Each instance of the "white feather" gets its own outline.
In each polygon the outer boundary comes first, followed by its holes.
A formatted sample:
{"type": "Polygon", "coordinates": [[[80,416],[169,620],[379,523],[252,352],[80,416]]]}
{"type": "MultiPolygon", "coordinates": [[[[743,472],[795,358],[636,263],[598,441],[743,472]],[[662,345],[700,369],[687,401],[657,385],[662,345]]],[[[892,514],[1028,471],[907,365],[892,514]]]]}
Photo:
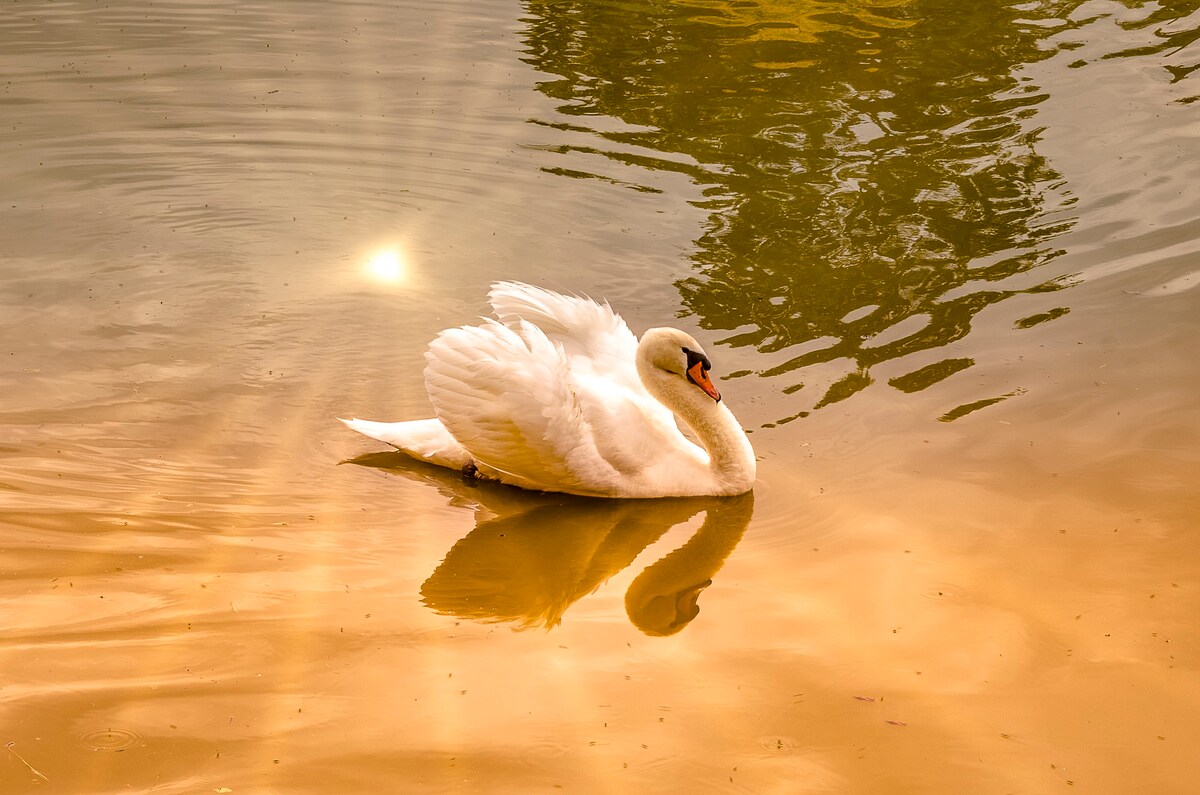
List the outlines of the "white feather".
{"type": "Polygon", "coordinates": [[[471,462],[471,456],[454,438],[439,420],[432,419],[387,423],[355,419],[339,419],[348,427],[368,437],[393,445],[411,456],[440,466],[462,468],[471,462]]]}
{"type": "Polygon", "coordinates": [[[746,437],[727,408],[688,382],[684,374],[687,349],[703,353],[692,337],[672,329],[653,329],[640,343],[608,305],[512,282],[495,283],[489,297],[497,319],[441,332],[426,352],[425,384],[436,419],[395,423],[343,420],[351,429],[393,445],[416,458],[444,466],[460,468],[473,463],[481,475],[524,488],[599,496],[634,497],[725,495],[748,491],[754,480],[754,457],[746,437]],[[693,428],[709,452],[684,437],[674,420],[673,410],[693,428]]]}

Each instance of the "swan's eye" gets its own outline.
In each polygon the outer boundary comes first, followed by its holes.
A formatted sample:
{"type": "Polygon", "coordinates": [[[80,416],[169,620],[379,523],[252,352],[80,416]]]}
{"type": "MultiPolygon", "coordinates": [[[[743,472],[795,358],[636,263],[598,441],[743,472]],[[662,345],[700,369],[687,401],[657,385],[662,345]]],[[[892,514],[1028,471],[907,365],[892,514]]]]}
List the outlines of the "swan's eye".
{"type": "Polygon", "coordinates": [[[687,359],[686,370],[690,371],[697,363],[701,364],[703,372],[708,372],[711,368],[711,364],[708,358],[702,353],[696,352],[684,347],[682,349],[687,359]]]}

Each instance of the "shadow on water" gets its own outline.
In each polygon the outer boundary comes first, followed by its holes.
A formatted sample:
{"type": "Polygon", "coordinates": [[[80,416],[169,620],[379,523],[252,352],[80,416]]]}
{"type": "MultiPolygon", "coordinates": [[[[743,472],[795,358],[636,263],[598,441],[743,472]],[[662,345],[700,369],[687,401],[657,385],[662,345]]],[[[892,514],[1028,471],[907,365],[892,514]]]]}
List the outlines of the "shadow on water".
{"type": "Polygon", "coordinates": [[[489,481],[467,481],[446,470],[416,462],[401,453],[368,453],[345,462],[385,470],[434,486],[454,504],[475,509],[477,527],[456,542],[420,589],[423,602],[437,613],[480,621],[509,623],[518,628],[556,627],[571,605],[632,564],[641,553],[673,528],[704,513],[702,525],[681,545],[641,571],[629,586],[624,601],[629,620],[647,636],[675,635],[699,615],[699,594],[709,585],[747,529],[753,513],[753,497],[640,500],[605,500],[564,495],[531,493],[489,481]]]}
{"type": "MultiPolygon", "coordinates": [[[[723,341],[771,355],[757,375],[781,378],[780,390],[795,396],[786,422],[850,397],[873,384],[872,367],[965,338],[981,310],[1020,293],[1059,291],[1070,284],[1042,267],[1059,255],[1051,240],[1073,227],[1072,198],[1061,176],[1038,150],[1037,106],[1047,95],[1021,67],[1056,54],[1052,35],[1091,20],[1073,18],[1081,2],[1050,3],[1036,8],[992,0],[970,4],[893,0],[799,3],[776,0],[597,3],[576,0],[526,0],[526,61],[553,77],[539,85],[565,120],[533,122],[583,134],[580,145],[561,148],[581,162],[681,171],[701,186],[708,220],[692,254],[694,275],[677,281],[685,306],[705,328],[737,332],[723,341]]],[[[925,357],[890,383],[904,393],[923,389],[975,364],[971,357],[925,357]]],[[[561,174],[583,178],[598,176],[575,169],[561,174]]]]}

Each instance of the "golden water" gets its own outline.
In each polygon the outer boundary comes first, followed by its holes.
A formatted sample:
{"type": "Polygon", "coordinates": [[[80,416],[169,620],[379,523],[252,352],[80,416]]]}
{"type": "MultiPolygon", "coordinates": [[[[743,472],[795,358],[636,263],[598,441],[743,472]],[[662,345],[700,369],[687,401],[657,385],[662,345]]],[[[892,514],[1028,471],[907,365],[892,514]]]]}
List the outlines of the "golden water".
{"type": "Polygon", "coordinates": [[[678,2],[674,3],[91,3],[19,0],[0,14],[0,357],[0,791],[85,793],[618,792],[877,793],[1192,792],[1200,724],[1200,561],[1199,185],[1195,3],[678,2]],[[434,333],[484,314],[487,284],[505,277],[609,299],[636,331],[670,322],[697,334],[760,457],[758,487],[744,499],[608,502],[526,494],[417,466],[338,426],[334,416],[426,417],[421,352],[434,333]]]}

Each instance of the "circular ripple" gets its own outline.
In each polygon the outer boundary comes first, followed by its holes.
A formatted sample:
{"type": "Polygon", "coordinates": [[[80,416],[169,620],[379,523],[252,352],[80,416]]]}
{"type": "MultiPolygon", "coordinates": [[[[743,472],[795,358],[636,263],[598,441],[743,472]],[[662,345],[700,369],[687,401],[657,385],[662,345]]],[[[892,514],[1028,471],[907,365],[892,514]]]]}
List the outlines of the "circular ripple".
{"type": "Polygon", "coordinates": [[[933,585],[922,592],[922,596],[929,599],[951,599],[960,598],[962,594],[957,586],[947,583],[933,585]]]}
{"type": "Polygon", "coordinates": [[[81,743],[88,748],[97,751],[122,751],[143,745],[144,740],[142,735],[132,730],[115,728],[106,728],[83,733],[79,738],[81,743]]]}
{"type": "Polygon", "coordinates": [[[781,736],[772,735],[764,737],[759,737],[758,745],[768,751],[789,753],[797,751],[801,748],[801,744],[797,739],[786,736],[781,736]]]}

